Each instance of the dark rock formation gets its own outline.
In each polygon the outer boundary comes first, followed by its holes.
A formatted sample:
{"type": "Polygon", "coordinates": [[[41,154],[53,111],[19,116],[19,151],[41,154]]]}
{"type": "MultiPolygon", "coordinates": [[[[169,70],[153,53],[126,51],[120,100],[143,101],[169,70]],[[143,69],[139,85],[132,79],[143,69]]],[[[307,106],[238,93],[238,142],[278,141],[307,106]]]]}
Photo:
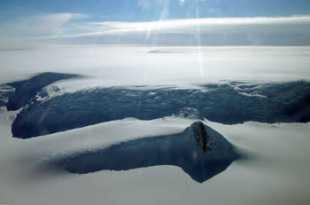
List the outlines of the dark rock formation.
{"type": "Polygon", "coordinates": [[[224,171],[233,161],[240,158],[240,154],[238,154],[233,146],[220,134],[211,128],[200,122],[196,122],[179,134],[162,136],[150,137],[138,139],[117,144],[102,149],[86,152],[73,154],[62,158],[48,160],[45,165],[47,169],[58,169],[77,174],[85,174],[102,170],[127,170],[145,167],[149,167],[163,165],[171,165],[180,167],[194,180],[201,183],[224,171]],[[212,146],[212,150],[208,148],[212,146]],[[199,142],[197,145],[197,139],[199,142]]]}
{"type": "Polygon", "coordinates": [[[209,136],[202,122],[197,122],[192,125],[192,126],[194,134],[195,140],[196,138],[197,145],[199,145],[201,146],[204,153],[212,149],[208,146],[209,139],[210,141],[209,136]]]}

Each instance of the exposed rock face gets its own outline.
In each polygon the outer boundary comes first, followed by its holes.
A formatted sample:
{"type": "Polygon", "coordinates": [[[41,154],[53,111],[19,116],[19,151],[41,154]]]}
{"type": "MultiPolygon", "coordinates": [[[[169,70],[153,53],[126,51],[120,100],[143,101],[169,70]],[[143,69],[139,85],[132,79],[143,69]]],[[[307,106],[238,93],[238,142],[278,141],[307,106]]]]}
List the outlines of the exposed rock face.
{"type": "Polygon", "coordinates": [[[192,127],[194,134],[195,140],[196,138],[197,145],[200,145],[203,151],[203,153],[205,153],[210,149],[211,149],[208,145],[209,136],[202,122],[197,122],[193,124],[192,123],[192,127]]]}
{"type": "Polygon", "coordinates": [[[108,147],[97,150],[81,153],[71,154],[73,155],[51,160],[47,164],[48,169],[61,169],[71,173],[80,174],[85,174],[102,170],[127,170],[145,167],[150,167],[162,165],[167,165],[178,166],[194,180],[201,183],[224,171],[233,161],[239,159],[240,155],[236,152],[234,147],[220,134],[211,128],[205,125],[201,122],[196,122],[179,134],[141,138],[112,145],[108,147]]]}

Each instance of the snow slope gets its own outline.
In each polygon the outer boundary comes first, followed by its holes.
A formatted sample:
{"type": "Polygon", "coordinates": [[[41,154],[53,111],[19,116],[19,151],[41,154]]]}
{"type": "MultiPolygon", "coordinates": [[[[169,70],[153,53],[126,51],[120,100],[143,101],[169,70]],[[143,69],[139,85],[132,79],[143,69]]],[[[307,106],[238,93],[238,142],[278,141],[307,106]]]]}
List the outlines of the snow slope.
{"type": "Polygon", "coordinates": [[[1,181],[1,203],[14,204],[79,204],[83,203],[126,204],[189,204],[199,204],[207,202],[214,204],[309,204],[309,180],[308,176],[310,165],[308,145],[310,141],[308,134],[310,130],[309,124],[274,124],[248,123],[236,125],[224,125],[207,121],[205,123],[221,133],[241,151],[252,157],[248,159],[234,162],[227,170],[202,184],[196,182],[189,178],[180,168],[172,166],[160,166],[135,169],[127,171],[102,171],[84,175],[66,174],[57,174],[37,171],[39,166],[46,160],[83,150],[90,150],[110,145],[122,141],[148,136],[178,133],[193,122],[192,120],[175,118],[168,118],[149,121],[142,121],[130,119],[105,123],[43,137],[26,140],[15,139],[2,134],[1,143],[0,177],[1,181]]]}

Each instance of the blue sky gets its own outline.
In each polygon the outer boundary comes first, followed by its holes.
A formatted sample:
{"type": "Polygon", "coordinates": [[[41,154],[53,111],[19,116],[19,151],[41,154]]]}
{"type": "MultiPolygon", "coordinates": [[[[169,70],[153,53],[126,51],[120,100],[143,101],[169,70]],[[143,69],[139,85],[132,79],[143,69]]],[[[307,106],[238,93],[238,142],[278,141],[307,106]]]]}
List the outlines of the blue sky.
{"type": "Polygon", "coordinates": [[[9,44],[31,44],[48,40],[54,43],[129,44],[168,45],[310,45],[310,0],[116,0],[11,0],[0,0],[0,46],[12,46],[9,44]]]}
{"type": "Polygon", "coordinates": [[[285,16],[310,14],[310,0],[43,0],[0,0],[0,6],[1,20],[18,17],[19,16],[25,16],[43,13],[81,13],[89,15],[93,20],[104,21],[155,21],[161,18],[170,19],[217,17],[242,17],[265,16],[285,16]]]}

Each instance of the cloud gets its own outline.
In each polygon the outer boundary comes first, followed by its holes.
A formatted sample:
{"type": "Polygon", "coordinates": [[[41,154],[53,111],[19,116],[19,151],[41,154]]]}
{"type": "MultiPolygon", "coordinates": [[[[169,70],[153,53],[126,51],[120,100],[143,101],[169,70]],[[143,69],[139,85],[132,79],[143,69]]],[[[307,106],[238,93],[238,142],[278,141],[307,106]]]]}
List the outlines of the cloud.
{"type": "Polygon", "coordinates": [[[130,45],[175,46],[203,46],[236,45],[292,45],[296,46],[305,45],[310,45],[310,16],[272,17],[230,18],[212,18],[194,19],[164,20],[149,22],[88,22],[84,19],[87,15],[75,13],[61,13],[57,14],[45,14],[29,17],[0,24],[0,49],[11,50],[9,49],[29,48],[38,44],[54,43],[69,44],[130,45]]]}
{"type": "Polygon", "coordinates": [[[74,26],[72,22],[88,17],[86,15],[77,13],[58,13],[56,14],[44,14],[15,19],[0,23],[0,50],[20,50],[29,49],[34,47],[39,44],[44,43],[41,38],[49,36],[49,37],[54,36],[53,37],[70,33],[74,26]]]}
{"type": "Polygon", "coordinates": [[[64,30],[67,23],[75,19],[85,18],[86,16],[82,14],[70,13],[58,13],[56,14],[45,14],[32,16],[13,20],[2,23],[0,23],[0,29],[1,27],[0,34],[2,36],[21,36],[26,37],[24,36],[30,37],[52,35],[62,34],[64,30]]]}
{"type": "Polygon", "coordinates": [[[211,18],[199,19],[171,20],[152,22],[98,22],[86,23],[84,26],[88,32],[71,35],[65,35],[50,39],[57,41],[73,43],[110,44],[166,45],[180,46],[187,45],[200,45],[204,46],[209,45],[310,45],[310,16],[294,16],[292,17],[277,17],[233,18],[211,18]]]}

